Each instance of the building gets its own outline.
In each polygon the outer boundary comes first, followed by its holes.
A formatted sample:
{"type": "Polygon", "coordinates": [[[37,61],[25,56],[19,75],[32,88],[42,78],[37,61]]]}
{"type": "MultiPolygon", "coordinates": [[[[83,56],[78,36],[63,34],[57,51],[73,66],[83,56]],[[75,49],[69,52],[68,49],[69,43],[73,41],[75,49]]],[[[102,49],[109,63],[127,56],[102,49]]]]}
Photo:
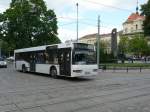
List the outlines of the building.
{"type": "MultiPolygon", "coordinates": [[[[100,42],[106,43],[108,45],[106,46],[105,47],[105,51],[109,53],[110,51],[111,53],[111,33],[107,33],[109,34],[104,34],[100,35],[100,42]]],[[[86,35],[80,38],[79,41],[83,43],[94,44],[96,43],[98,34],[96,33],[94,34],[92,34],[86,35]]]]}
{"type": "Polygon", "coordinates": [[[143,33],[143,22],[145,18],[146,17],[142,16],[137,12],[136,13],[132,13],[123,24],[123,35],[131,35],[139,33],[143,33]]]}
{"type": "MultiPolygon", "coordinates": [[[[107,33],[109,34],[101,34],[100,37],[100,42],[105,43],[106,47],[105,45],[105,51],[108,53],[112,52],[111,51],[111,39],[112,39],[111,35],[112,37],[111,33],[107,33]]],[[[83,43],[94,44],[95,44],[97,40],[97,35],[98,37],[97,33],[93,34],[86,35],[80,38],[79,41],[83,43]]],[[[120,34],[123,32],[118,32],[117,35],[117,43],[118,43],[120,39],[120,34]]]]}
{"type": "MultiPolygon", "coordinates": [[[[79,41],[83,43],[94,44],[96,43],[98,34],[96,33],[94,34],[92,34],[86,35],[80,38],[79,41]]],[[[111,39],[111,33],[107,33],[109,34],[104,34],[100,35],[100,41],[110,41],[111,39]]]]}
{"type": "MultiPolygon", "coordinates": [[[[146,17],[142,16],[137,12],[136,13],[132,13],[126,20],[123,24],[123,31],[118,32],[117,35],[117,44],[119,43],[120,39],[120,37],[125,36],[133,38],[131,37],[137,35],[135,34],[143,35],[143,22],[145,18],[146,17]]],[[[101,34],[100,37],[100,41],[103,42],[107,43],[107,45],[105,49],[108,52],[112,52],[111,50],[115,48],[113,47],[117,45],[113,44],[112,40],[113,40],[111,33],[107,33],[109,34],[101,34]]],[[[97,40],[97,34],[90,34],[85,36],[84,36],[79,39],[80,41],[80,42],[92,44],[95,44],[97,40]]]]}
{"type": "Polygon", "coordinates": [[[131,14],[130,15],[127,19],[123,24],[123,35],[125,35],[129,37],[131,37],[135,35],[136,34],[143,34],[144,30],[143,32],[143,23],[145,19],[145,16],[140,15],[139,13],[138,0],[137,1],[137,3],[136,12],[131,14]]]}
{"type": "MultiPolygon", "coordinates": [[[[141,35],[143,35],[143,22],[145,19],[145,17],[139,14],[138,9],[138,4],[137,2],[136,12],[129,15],[129,16],[125,21],[123,24],[123,30],[118,32],[117,35],[117,45],[119,42],[121,37],[125,36],[130,37],[131,37],[131,38],[137,34],[140,36],[141,35]]],[[[109,34],[104,34],[100,35],[100,41],[102,42],[106,42],[107,44],[106,51],[113,52],[110,50],[115,48],[116,50],[116,45],[117,47],[116,42],[114,45],[113,41],[114,37],[113,39],[111,33],[107,33],[109,34]]],[[[90,34],[85,36],[84,36],[79,39],[80,41],[80,42],[92,44],[95,44],[97,39],[97,34],[90,34]]]]}

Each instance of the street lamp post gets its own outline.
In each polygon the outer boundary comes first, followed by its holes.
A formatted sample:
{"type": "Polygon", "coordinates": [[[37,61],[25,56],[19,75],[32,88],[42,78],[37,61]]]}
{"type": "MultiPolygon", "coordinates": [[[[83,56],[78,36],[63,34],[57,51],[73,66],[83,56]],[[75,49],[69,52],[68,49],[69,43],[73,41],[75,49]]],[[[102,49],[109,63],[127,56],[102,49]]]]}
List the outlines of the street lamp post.
{"type": "Polygon", "coordinates": [[[100,16],[98,16],[98,28],[97,41],[97,65],[99,69],[100,59],[100,16]]]}
{"type": "Polygon", "coordinates": [[[0,38],[0,58],[2,55],[1,50],[2,52],[1,48],[2,40],[0,38]]]}
{"type": "Polygon", "coordinates": [[[76,3],[77,9],[77,43],[78,41],[78,3],[76,3]]]}
{"type": "Polygon", "coordinates": [[[1,45],[0,47],[0,58],[1,56],[1,45]]]}

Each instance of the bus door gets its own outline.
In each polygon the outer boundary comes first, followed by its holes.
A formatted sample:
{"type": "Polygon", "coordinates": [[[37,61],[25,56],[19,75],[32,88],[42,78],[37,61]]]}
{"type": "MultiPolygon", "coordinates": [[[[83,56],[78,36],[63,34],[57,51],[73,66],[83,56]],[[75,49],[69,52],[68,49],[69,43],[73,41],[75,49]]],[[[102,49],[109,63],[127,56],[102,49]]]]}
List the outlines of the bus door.
{"type": "Polygon", "coordinates": [[[33,53],[31,53],[30,56],[30,72],[35,72],[36,60],[35,54],[33,53]]]}
{"type": "Polygon", "coordinates": [[[59,63],[60,69],[59,67],[60,72],[60,76],[61,75],[71,76],[71,48],[62,48],[58,50],[58,59],[59,57],[58,61],[59,59],[59,63]]]}

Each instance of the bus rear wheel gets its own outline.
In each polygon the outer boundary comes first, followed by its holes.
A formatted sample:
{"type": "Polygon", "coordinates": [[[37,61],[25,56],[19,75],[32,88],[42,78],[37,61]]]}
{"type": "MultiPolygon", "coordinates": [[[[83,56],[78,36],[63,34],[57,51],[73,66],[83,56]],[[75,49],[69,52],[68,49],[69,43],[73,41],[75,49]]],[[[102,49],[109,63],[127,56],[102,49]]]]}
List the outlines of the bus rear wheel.
{"type": "Polygon", "coordinates": [[[50,71],[50,75],[54,78],[56,78],[54,79],[58,78],[57,73],[57,71],[55,67],[52,67],[50,71]]]}

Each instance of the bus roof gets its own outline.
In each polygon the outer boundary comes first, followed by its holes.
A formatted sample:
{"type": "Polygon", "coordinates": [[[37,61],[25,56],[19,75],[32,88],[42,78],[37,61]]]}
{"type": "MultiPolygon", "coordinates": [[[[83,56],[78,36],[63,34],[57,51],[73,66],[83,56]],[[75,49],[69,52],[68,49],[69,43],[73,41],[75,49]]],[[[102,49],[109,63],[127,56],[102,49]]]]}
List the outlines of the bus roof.
{"type": "Polygon", "coordinates": [[[56,46],[57,45],[59,49],[60,48],[64,48],[71,47],[72,43],[68,44],[69,43],[63,43],[59,44],[55,44],[49,45],[40,46],[27,48],[17,49],[14,51],[15,53],[26,52],[39,51],[46,50],[46,47],[51,46],[56,46]]]}
{"type": "MultiPolygon", "coordinates": [[[[62,48],[73,47],[73,43],[80,43],[82,42],[75,42],[71,43],[73,42],[69,43],[65,43],[57,44],[47,45],[34,47],[27,48],[17,49],[14,51],[15,53],[26,52],[38,51],[47,50],[45,49],[49,46],[56,46],[56,45],[59,47],[57,48],[62,48]]],[[[84,44],[86,44],[85,42],[84,44]]]]}
{"type": "Polygon", "coordinates": [[[41,51],[46,49],[47,45],[43,46],[41,46],[33,47],[29,48],[17,49],[14,51],[15,53],[24,52],[37,51],[41,51]]]}

